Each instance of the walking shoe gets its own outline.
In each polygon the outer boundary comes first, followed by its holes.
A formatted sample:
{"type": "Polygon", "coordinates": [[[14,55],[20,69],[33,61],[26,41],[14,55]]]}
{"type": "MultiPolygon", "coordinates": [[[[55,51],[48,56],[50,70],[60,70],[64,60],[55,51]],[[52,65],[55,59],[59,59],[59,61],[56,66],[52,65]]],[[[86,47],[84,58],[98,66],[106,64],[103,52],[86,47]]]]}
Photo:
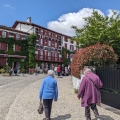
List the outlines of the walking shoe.
{"type": "Polygon", "coordinates": [[[97,118],[97,120],[102,120],[99,118],[97,118]]]}

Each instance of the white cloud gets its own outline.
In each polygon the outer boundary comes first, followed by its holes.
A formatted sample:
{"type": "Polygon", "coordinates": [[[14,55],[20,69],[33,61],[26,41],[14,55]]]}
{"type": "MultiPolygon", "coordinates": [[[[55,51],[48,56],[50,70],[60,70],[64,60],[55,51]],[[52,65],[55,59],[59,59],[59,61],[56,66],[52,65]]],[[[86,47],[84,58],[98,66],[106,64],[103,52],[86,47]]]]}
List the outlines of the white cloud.
{"type": "MultiPolygon", "coordinates": [[[[93,9],[89,8],[84,8],[78,11],[79,12],[68,13],[63,15],[58,18],[58,20],[52,21],[51,21],[47,24],[48,28],[58,32],[61,33],[71,36],[75,36],[75,31],[70,27],[73,25],[79,27],[77,28],[82,28],[84,24],[85,23],[83,18],[90,16],[91,16],[91,15],[93,11],[93,9]]],[[[100,11],[101,10],[96,9],[94,10],[96,10],[102,15],[103,15],[105,14],[100,11]]]]}
{"type": "MultiPolygon", "coordinates": [[[[109,9],[107,12],[107,16],[110,17],[113,15],[113,11],[115,11],[117,14],[117,16],[120,12],[120,11],[116,10],[109,9]]],[[[115,15],[114,17],[116,17],[115,15]]]]}
{"type": "Polygon", "coordinates": [[[3,6],[13,9],[16,9],[10,5],[7,4],[3,6]]]}

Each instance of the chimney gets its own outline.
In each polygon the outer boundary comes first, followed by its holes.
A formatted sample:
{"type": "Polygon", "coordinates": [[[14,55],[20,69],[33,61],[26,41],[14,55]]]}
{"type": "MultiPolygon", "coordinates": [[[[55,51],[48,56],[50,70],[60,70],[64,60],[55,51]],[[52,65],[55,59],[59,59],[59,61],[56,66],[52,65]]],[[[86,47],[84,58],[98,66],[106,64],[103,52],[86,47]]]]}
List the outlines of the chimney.
{"type": "Polygon", "coordinates": [[[28,23],[31,23],[31,17],[28,17],[27,20],[28,23]]]}

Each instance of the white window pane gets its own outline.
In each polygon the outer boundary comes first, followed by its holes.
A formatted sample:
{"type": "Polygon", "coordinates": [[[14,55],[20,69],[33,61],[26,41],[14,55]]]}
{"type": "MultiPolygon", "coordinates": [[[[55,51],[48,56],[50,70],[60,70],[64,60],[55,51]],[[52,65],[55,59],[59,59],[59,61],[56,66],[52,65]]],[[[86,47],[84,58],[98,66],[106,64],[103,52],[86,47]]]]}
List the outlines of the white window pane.
{"type": "Polygon", "coordinates": [[[18,34],[16,34],[16,39],[20,39],[20,35],[18,34]]]}
{"type": "Polygon", "coordinates": [[[2,37],[6,37],[6,32],[4,31],[2,31],[2,37]]]}

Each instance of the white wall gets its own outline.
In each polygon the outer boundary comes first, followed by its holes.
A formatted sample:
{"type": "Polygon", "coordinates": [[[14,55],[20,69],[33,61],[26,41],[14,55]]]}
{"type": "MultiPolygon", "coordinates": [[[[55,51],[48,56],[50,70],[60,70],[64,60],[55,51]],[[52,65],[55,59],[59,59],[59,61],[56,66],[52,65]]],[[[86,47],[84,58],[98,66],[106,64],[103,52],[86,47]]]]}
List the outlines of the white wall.
{"type": "Polygon", "coordinates": [[[81,79],[79,79],[74,76],[72,76],[72,80],[74,89],[79,89],[79,87],[83,77],[85,76],[81,74],[81,79]]]}
{"type": "Polygon", "coordinates": [[[67,49],[70,50],[70,45],[73,45],[74,46],[74,50],[76,50],[76,41],[73,41],[73,43],[69,42],[72,40],[68,39],[68,42],[66,42],[64,40],[64,36],[62,42],[62,47],[64,47],[65,43],[67,43],[67,49]]]}
{"type": "Polygon", "coordinates": [[[28,25],[19,23],[19,25],[18,23],[15,29],[18,30],[25,32],[32,33],[34,32],[33,26],[32,25],[28,25]]]}

